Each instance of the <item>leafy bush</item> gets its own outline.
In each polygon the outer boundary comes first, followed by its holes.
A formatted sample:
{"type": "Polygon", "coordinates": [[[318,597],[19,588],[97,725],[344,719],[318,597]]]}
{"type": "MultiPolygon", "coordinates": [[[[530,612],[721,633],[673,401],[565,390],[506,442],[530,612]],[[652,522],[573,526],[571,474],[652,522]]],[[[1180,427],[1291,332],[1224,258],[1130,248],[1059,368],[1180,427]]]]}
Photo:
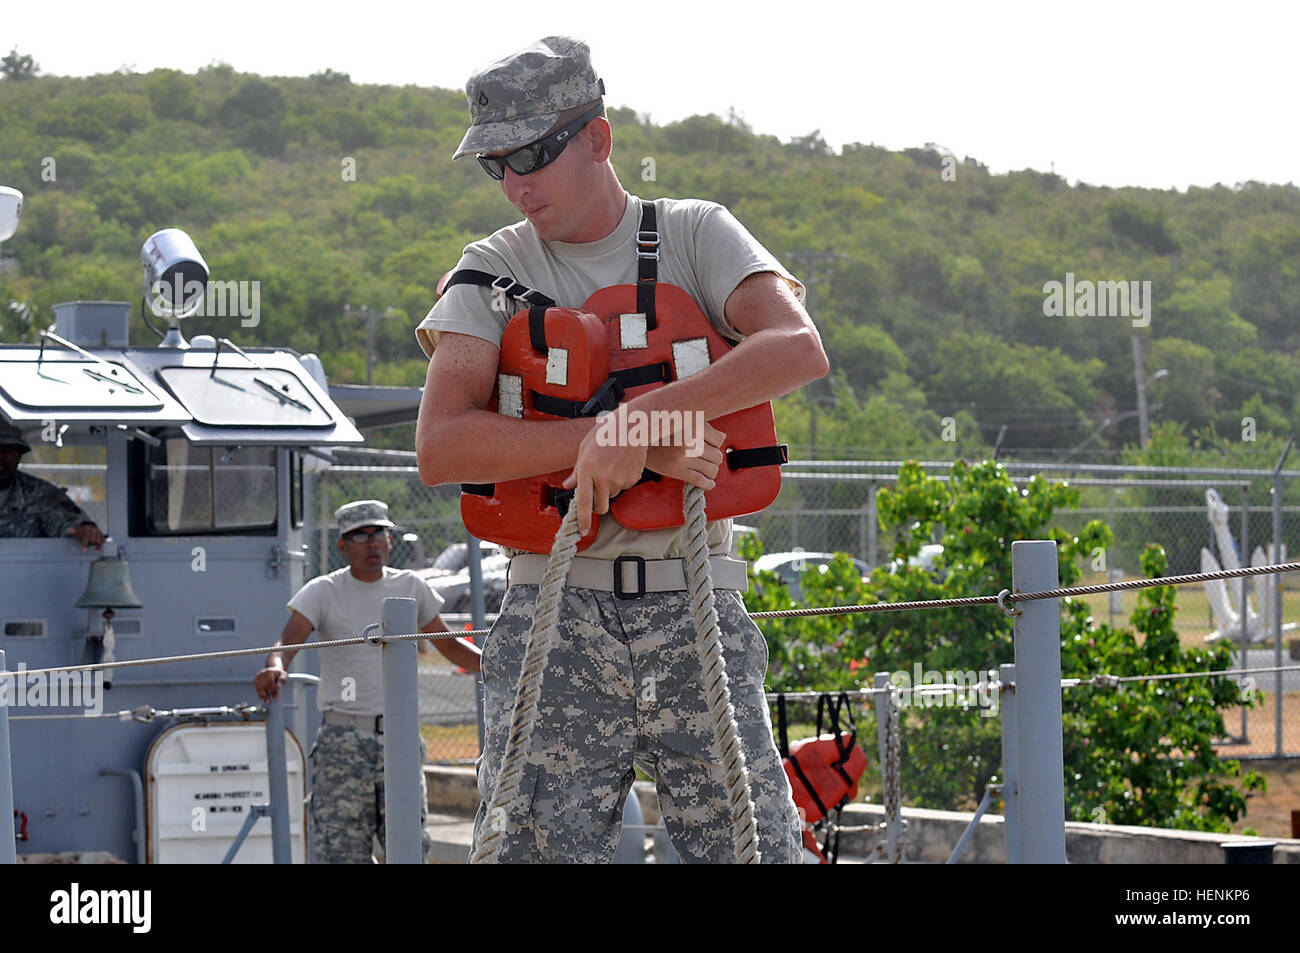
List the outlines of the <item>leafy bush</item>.
{"type": "MultiPolygon", "coordinates": [[[[1262,777],[1216,755],[1211,741],[1224,733],[1223,709],[1242,703],[1237,688],[1226,676],[1128,683],[1121,688],[1082,686],[1065,691],[1063,700],[1067,819],[1223,831],[1246,813],[1246,792],[1264,787],[1262,777]]],[[[1061,585],[1076,583],[1081,564],[1112,544],[1111,530],[1096,520],[1075,537],[1051,525],[1054,512],[1077,505],[1078,490],[1036,477],[1019,489],[998,463],[956,464],[948,483],[929,478],[915,462],[902,467],[896,487],[879,491],[877,505],[882,528],[894,535],[897,572],[882,566],[864,583],[847,559],[835,561],[826,573],[808,572],[803,582],[804,604],[820,606],[953,598],[995,593],[1011,585],[1011,542],[1023,539],[1055,539],[1061,585]],[[931,574],[905,563],[934,538],[945,547],[931,574]]],[[[769,681],[772,690],[835,690],[870,686],[876,671],[985,672],[1013,659],[1012,621],[993,606],[764,621],[771,654],[769,681]]],[[[1174,627],[1174,588],[1156,587],[1140,591],[1130,630],[1096,624],[1080,599],[1061,600],[1062,677],[1069,678],[1223,671],[1232,664],[1228,646],[1183,650],[1174,627]]],[[[902,785],[904,796],[918,806],[970,810],[1000,771],[1000,719],[948,702],[941,707],[908,710],[903,734],[902,785]]],[[[789,607],[790,598],[774,574],[762,573],[745,599],[751,611],[789,607]]],[[[1151,578],[1165,571],[1164,550],[1150,545],[1143,554],[1142,569],[1151,578]]],[[[741,554],[752,559],[761,546],[745,539],[741,554]]]]}

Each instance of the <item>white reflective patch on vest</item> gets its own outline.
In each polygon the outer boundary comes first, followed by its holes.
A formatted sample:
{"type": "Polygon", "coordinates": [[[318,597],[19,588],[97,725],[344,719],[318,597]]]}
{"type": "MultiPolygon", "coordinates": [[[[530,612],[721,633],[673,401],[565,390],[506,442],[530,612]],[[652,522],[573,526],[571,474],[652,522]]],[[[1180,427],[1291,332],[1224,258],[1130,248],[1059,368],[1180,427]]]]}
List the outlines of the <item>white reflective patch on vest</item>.
{"type": "Polygon", "coordinates": [[[554,385],[567,386],[568,374],[568,353],[567,349],[552,346],[548,348],[547,356],[546,383],[554,385]]]}
{"type": "Polygon", "coordinates": [[[620,345],[623,350],[648,348],[648,334],[646,317],[644,313],[628,313],[619,315],[620,327],[620,345]]]}
{"type": "Polygon", "coordinates": [[[498,410],[501,414],[517,418],[523,418],[522,387],[523,381],[521,376],[498,374],[498,410]]]}
{"type": "Polygon", "coordinates": [[[672,348],[675,373],[678,380],[686,378],[708,367],[710,362],[708,347],[708,342],[706,338],[699,338],[672,342],[672,348]]]}

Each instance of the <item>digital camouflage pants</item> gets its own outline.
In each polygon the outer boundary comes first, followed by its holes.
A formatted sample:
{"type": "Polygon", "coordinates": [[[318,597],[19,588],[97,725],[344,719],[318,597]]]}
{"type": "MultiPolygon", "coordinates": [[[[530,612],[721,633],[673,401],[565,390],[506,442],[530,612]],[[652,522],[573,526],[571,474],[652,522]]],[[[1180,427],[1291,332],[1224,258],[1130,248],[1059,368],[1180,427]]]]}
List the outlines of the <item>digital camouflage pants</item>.
{"type": "MultiPolygon", "coordinates": [[[[313,832],[312,864],[367,864],[372,862],[373,840],[377,837],[380,858],[386,841],[384,810],[384,738],[372,731],[345,725],[321,725],[311,752],[312,788],[309,800],[313,832]]],[[[422,856],[427,857],[432,840],[424,829],[427,799],[425,780],[420,770],[422,856]]],[[[422,739],[418,751],[412,753],[422,766],[426,757],[422,739]]]]}
{"type": "MultiPolygon", "coordinates": [[[[619,600],[611,593],[566,587],[560,611],[559,640],[549,655],[529,757],[516,806],[504,817],[486,817],[505,747],[517,683],[538,590],[536,585],[511,586],[483,649],[485,749],[477,767],[481,802],[474,834],[490,823],[505,834],[501,857],[504,862],[607,862],[617,849],[623,805],[638,766],[655,779],[663,817],[673,844],[684,862],[731,863],[733,851],[724,772],[713,753],[713,721],[707,707],[689,598],[685,592],[651,593],[634,600],[619,600]]],[[[750,773],[763,862],[798,863],[802,856],[799,821],[772,731],[763,686],[767,663],[767,644],[734,591],[714,590],[730,690],[750,773]]]]}

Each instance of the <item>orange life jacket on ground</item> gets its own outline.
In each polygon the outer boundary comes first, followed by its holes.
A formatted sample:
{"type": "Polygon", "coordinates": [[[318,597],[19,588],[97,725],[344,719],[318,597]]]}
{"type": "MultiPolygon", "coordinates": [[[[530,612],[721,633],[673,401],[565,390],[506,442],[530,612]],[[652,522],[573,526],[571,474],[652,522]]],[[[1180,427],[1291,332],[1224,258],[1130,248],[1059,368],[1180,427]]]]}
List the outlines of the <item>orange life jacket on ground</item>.
{"type": "MultiPolygon", "coordinates": [[[[550,420],[599,415],[642,393],[704,369],[732,346],[719,334],[685,290],[655,281],[658,234],[654,230],[653,206],[643,202],[642,228],[638,233],[638,283],[598,289],[580,309],[555,307],[549,298],[510,279],[471,271],[456,272],[441,285],[468,283],[492,287],[531,306],[512,317],[502,337],[497,382],[488,408],[523,419],[550,420]]],[[[470,533],[512,548],[547,554],[573,493],[561,488],[571,469],[543,475],[485,485],[462,485],[462,516],[470,533]]],[[[704,496],[709,520],[760,511],[774,500],[780,488],[779,464],[786,462],[786,447],[777,445],[770,402],[710,421],[727,435],[715,488],[704,496]]],[[[640,531],[682,526],[684,482],[646,471],[641,482],[611,500],[611,513],[623,526],[640,531]]],[[[611,434],[613,440],[648,439],[648,427],[667,423],[671,414],[651,419],[640,433],[611,434]]],[[[678,414],[676,433],[703,442],[702,429],[678,414]]],[[[599,516],[593,513],[591,530],[579,541],[579,551],[590,545],[598,532],[599,516]]]]}
{"type": "MultiPolygon", "coordinates": [[[[835,696],[823,694],[818,697],[816,737],[789,744],[788,738],[788,720],[784,695],[778,695],[779,743],[785,769],[790,783],[795,804],[805,824],[819,826],[831,811],[837,811],[857,796],[859,782],[867,766],[866,755],[856,743],[857,729],[850,712],[850,702],[846,694],[835,696]],[[822,734],[823,717],[827,717],[829,733],[822,734]],[[848,730],[841,730],[841,718],[848,725],[848,730]]],[[[838,851],[838,837],[834,851],[830,847],[832,831],[828,829],[826,841],[821,850],[812,849],[832,864],[838,851]]],[[[805,847],[812,832],[804,829],[805,847]]]]}

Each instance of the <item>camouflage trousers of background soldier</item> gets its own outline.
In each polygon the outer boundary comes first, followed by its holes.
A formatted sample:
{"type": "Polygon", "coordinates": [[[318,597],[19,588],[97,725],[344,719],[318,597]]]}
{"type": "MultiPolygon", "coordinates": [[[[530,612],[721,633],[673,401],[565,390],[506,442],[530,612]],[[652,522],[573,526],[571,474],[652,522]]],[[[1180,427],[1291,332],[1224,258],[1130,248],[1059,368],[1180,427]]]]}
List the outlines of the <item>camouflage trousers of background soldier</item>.
{"type": "MultiPolygon", "coordinates": [[[[322,725],[310,754],[313,787],[309,799],[309,814],[312,825],[312,864],[349,864],[372,863],[372,852],[382,859],[386,836],[384,813],[384,738],[373,731],[344,725],[322,725]]],[[[427,859],[432,840],[424,829],[427,801],[425,780],[421,769],[420,789],[422,855],[427,859]]],[[[418,752],[411,753],[423,766],[426,751],[421,739],[418,752]]]]}

